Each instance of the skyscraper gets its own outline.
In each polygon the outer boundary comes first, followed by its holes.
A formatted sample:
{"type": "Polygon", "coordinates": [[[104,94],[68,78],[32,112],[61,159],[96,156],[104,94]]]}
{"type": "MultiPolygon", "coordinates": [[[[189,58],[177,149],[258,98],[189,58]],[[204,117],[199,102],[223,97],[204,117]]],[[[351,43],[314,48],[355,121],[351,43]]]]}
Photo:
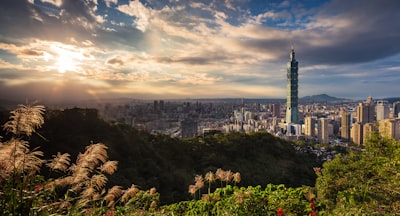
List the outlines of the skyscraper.
{"type": "Polygon", "coordinates": [[[280,117],[280,104],[278,103],[273,103],[275,104],[270,104],[270,111],[273,117],[280,117]]]}
{"type": "Polygon", "coordinates": [[[298,104],[298,63],[295,58],[295,53],[293,47],[290,54],[290,60],[287,64],[287,97],[286,118],[286,123],[298,123],[299,121],[298,104]]]}
{"type": "Polygon", "coordinates": [[[358,145],[363,145],[363,137],[364,139],[363,132],[363,124],[361,122],[358,122],[354,123],[351,129],[351,138],[352,142],[358,145]]]}
{"type": "Polygon", "coordinates": [[[327,144],[329,143],[329,139],[328,126],[329,123],[327,118],[320,118],[318,121],[318,141],[322,144],[327,144]]]}
{"type": "Polygon", "coordinates": [[[386,101],[379,101],[377,102],[376,111],[376,120],[378,121],[386,119],[389,117],[389,111],[388,102],[386,101]]]}
{"type": "Polygon", "coordinates": [[[304,134],[307,136],[314,137],[315,131],[315,118],[311,117],[312,116],[307,116],[305,119],[305,130],[304,134]]]}
{"type": "Polygon", "coordinates": [[[367,101],[364,103],[359,103],[359,105],[357,107],[357,121],[363,123],[363,124],[368,123],[372,123],[374,120],[375,112],[375,108],[374,103],[372,97],[368,97],[367,101]]]}
{"type": "Polygon", "coordinates": [[[383,137],[393,138],[397,140],[399,140],[400,138],[400,120],[398,119],[383,119],[378,122],[378,126],[379,134],[383,137]]]}
{"type": "Polygon", "coordinates": [[[341,119],[341,137],[346,140],[348,141],[350,138],[351,119],[351,114],[349,113],[344,109],[342,110],[341,119]]]}
{"type": "Polygon", "coordinates": [[[394,102],[393,105],[393,117],[396,118],[400,118],[400,101],[396,101],[398,102],[394,102]]]}
{"type": "Polygon", "coordinates": [[[365,104],[366,107],[368,107],[367,110],[367,121],[362,123],[367,123],[365,122],[371,123],[375,121],[375,106],[373,98],[370,96],[369,96],[366,101],[365,104]]]}

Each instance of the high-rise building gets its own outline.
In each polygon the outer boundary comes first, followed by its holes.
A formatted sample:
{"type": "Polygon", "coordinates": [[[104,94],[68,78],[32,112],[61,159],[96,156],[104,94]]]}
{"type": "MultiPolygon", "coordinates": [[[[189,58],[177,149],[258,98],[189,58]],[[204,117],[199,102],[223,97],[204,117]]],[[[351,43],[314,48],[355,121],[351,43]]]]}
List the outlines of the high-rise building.
{"type": "Polygon", "coordinates": [[[394,102],[393,105],[393,117],[396,118],[400,118],[400,101],[396,101],[398,102],[394,102]]]}
{"type": "Polygon", "coordinates": [[[384,137],[393,138],[397,140],[400,139],[400,120],[398,119],[385,119],[378,122],[379,128],[378,127],[379,133],[382,137],[384,137]]]}
{"type": "Polygon", "coordinates": [[[375,112],[375,108],[374,103],[372,97],[368,97],[367,101],[364,103],[359,103],[359,105],[357,107],[357,121],[363,123],[363,124],[368,123],[372,123],[374,120],[375,112]]]}
{"type": "Polygon", "coordinates": [[[309,116],[305,117],[305,129],[304,134],[307,136],[314,137],[315,131],[315,118],[311,117],[312,116],[309,116]]]}
{"type": "Polygon", "coordinates": [[[349,113],[344,109],[342,110],[341,119],[341,137],[346,140],[348,140],[350,139],[350,135],[351,119],[351,114],[349,113]]]}
{"type": "MultiPolygon", "coordinates": [[[[365,104],[366,107],[368,107],[366,111],[368,112],[366,114],[367,118],[367,122],[370,123],[374,122],[375,118],[375,105],[372,97],[370,96],[369,96],[366,101],[365,104]]],[[[367,123],[365,122],[364,122],[362,123],[367,123]]]]}
{"type": "Polygon", "coordinates": [[[299,123],[298,102],[298,63],[295,58],[295,53],[293,47],[290,54],[290,60],[287,64],[287,96],[286,117],[286,123],[299,123]]]}
{"type": "Polygon", "coordinates": [[[328,126],[329,122],[327,118],[320,118],[318,121],[318,141],[322,144],[328,144],[329,142],[329,137],[328,126]]]}
{"type": "Polygon", "coordinates": [[[379,101],[377,102],[376,111],[376,120],[378,121],[386,119],[389,117],[389,111],[388,102],[386,101],[379,101]]]}
{"type": "Polygon", "coordinates": [[[363,103],[359,103],[359,105],[357,107],[357,114],[356,119],[357,117],[357,122],[365,122],[365,118],[366,116],[365,114],[366,108],[363,103]]]}
{"type": "Polygon", "coordinates": [[[270,104],[270,111],[273,117],[280,117],[280,104],[278,103],[273,103],[275,104],[270,104]]]}
{"type": "Polygon", "coordinates": [[[353,124],[351,130],[351,138],[352,142],[358,145],[363,145],[363,124],[361,122],[357,122],[353,124]]]}

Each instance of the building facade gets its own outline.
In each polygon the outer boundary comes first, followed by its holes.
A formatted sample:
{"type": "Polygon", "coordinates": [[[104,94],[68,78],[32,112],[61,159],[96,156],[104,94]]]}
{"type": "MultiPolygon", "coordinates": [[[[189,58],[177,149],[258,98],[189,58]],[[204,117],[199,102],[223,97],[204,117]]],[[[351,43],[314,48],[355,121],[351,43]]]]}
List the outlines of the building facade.
{"type": "Polygon", "coordinates": [[[389,117],[389,111],[390,111],[388,106],[388,102],[386,101],[378,101],[376,107],[376,120],[379,121],[390,118],[389,117]]]}
{"type": "Polygon", "coordinates": [[[359,103],[359,105],[357,107],[357,121],[363,123],[363,124],[367,123],[371,123],[374,122],[375,112],[375,106],[372,97],[368,97],[367,101],[364,103],[359,103]]]}
{"type": "Polygon", "coordinates": [[[378,126],[379,134],[383,137],[392,138],[398,140],[400,139],[400,119],[385,119],[378,122],[378,126]]]}
{"type": "Polygon", "coordinates": [[[305,117],[305,122],[304,122],[305,124],[304,133],[306,136],[313,137],[315,136],[315,122],[316,122],[315,118],[311,117],[312,116],[309,116],[305,117]]]}
{"type": "Polygon", "coordinates": [[[280,117],[280,104],[278,103],[273,103],[275,104],[270,104],[270,111],[273,117],[280,117]]]}
{"type": "Polygon", "coordinates": [[[324,144],[328,144],[329,142],[329,135],[328,126],[329,122],[327,118],[320,118],[318,121],[318,139],[319,143],[324,144]]]}
{"type": "Polygon", "coordinates": [[[295,53],[293,47],[290,54],[290,60],[287,64],[287,96],[286,117],[286,123],[292,123],[296,124],[299,123],[298,102],[298,63],[295,58],[295,53]]]}
{"type": "Polygon", "coordinates": [[[394,102],[393,105],[393,117],[396,118],[400,118],[400,101],[396,101],[398,102],[394,102]]]}
{"type": "Polygon", "coordinates": [[[361,122],[357,122],[353,124],[351,130],[351,138],[352,142],[360,146],[361,145],[363,145],[363,124],[361,122]]]}
{"type": "Polygon", "coordinates": [[[348,141],[349,139],[350,141],[350,136],[351,118],[351,114],[349,113],[344,109],[342,110],[341,119],[341,138],[348,141]]]}

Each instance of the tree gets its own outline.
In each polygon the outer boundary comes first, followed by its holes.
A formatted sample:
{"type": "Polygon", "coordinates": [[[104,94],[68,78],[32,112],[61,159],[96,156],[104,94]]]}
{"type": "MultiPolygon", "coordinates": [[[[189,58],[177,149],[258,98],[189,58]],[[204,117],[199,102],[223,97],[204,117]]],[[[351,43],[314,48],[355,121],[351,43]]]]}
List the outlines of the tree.
{"type": "Polygon", "coordinates": [[[316,170],[317,175],[316,188],[318,200],[321,204],[325,206],[327,211],[337,214],[342,213],[358,214],[363,213],[371,214],[375,213],[380,214],[396,212],[400,212],[400,183],[399,179],[400,167],[400,146],[399,141],[381,137],[377,134],[373,134],[367,142],[365,151],[355,152],[351,152],[346,155],[338,155],[331,161],[323,164],[323,168],[316,170]]]}

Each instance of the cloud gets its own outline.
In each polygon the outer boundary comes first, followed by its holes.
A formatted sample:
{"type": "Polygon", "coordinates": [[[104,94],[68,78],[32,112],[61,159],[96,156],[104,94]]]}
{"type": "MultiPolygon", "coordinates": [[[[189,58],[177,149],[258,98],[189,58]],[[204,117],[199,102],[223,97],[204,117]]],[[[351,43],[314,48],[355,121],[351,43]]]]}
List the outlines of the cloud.
{"type": "Polygon", "coordinates": [[[112,4],[116,5],[117,3],[118,5],[118,0],[104,0],[105,3],[107,7],[111,7],[112,4]]]}
{"type": "MultiPolygon", "coordinates": [[[[400,37],[400,32],[394,29],[400,29],[400,23],[389,20],[400,20],[400,15],[397,9],[400,8],[400,1],[392,0],[386,1],[384,5],[378,1],[371,1],[367,2],[361,1],[354,1],[350,3],[342,0],[336,0],[326,4],[307,26],[307,31],[319,33],[319,37],[312,37],[317,39],[322,38],[328,42],[319,46],[309,46],[304,48],[305,57],[315,63],[327,63],[336,64],[364,62],[380,59],[393,55],[400,52],[400,44],[396,42],[400,37]]],[[[306,45],[310,43],[304,39],[302,43],[306,45]]]]}
{"type": "Polygon", "coordinates": [[[62,5],[63,1],[64,0],[40,0],[41,2],[45,2],[53,5],[59,7],[62,5]]]}
{"type": "Polygon", "coordinates": [[[37,50],[34,48],[29,46],[23,46],[19,47],[14,44],[2,43],[0,43],[0,49],[5,50],[19,57],[19,58],[30,57],[40,57],[42,58],[46,56],[47,54],[47,53],[43,51],[37,50]]]}
{"type": "Polygon", "coordinates": [[[44,56],[44,52],[40,51],[26,49],[24,50],[23,51],[22,49],[21,54],[31,56],[44,56]]]}
{"type": "Polygon", "coordinates": [[[114,57],[113,57],[107,60],[106,63],[112,65],[116,65],[123,66],[125,64],[123,60],[122,60],[120,56],[116,56],[114,57]]]}
{"type": "Polygon", "coordinates": [[[231,1],[229,0],[225,0],[225,7],[231,10],[234,10],[235,12],[236,9],[233,5],[231,1]]]}
{"type": "Polygon", "coordinates": [[[263,2],[249,2],[244,0],[206,1],[199,2],[187,1],[128,1],[107,0],[103,2],[84,0],[71,1],[45,0],[30,2],[19,0],[2,0],[0,4],[0,70],[0,74],[7,83],[19,84],[19,88],[38,86],[30,84],[36,75],[43,79],[46,75],[57,80],[68,77],[89,82],[96,87],[91,89],[106,95],[135,93],[142,96],[159,95],[167,93],[178,97],[184,95],[208,95],[212,93],[224,95],[272,95],[268,91],[284,97],[285,93],[286,64],[290,47],[294,43],[300,67],[300,80],[303,93],[315,91],[313,84],[319,88],[329,87],[335,89],[334,83],[341,79],[347,80],[340,83],[342,88],[354,82],[362,90],[368,89],[358,80],[362,79],[370,84],[387,83],[398,79],[395,73],[400,60],[392,57],[399,53],[400,24],[392,20],[400,20],[399,14],[396,9],[400,6],[398,1],[388,0],[383,4],[377,1],[353,1],[335,0],[310,6],[302,2],[284,1],[279,3],[263,2]],[[12,70],[16,71],[18,78],[11,76],[12,70]],[[143,88],[151,89],[151,93],[144,92],[143,88]],[[64,74],[59,73],[60,68],[65,68],[64,74]]]}
{"type": "Polygon", "coordinates": [[[151,16],[151,10],[147,8],[138,0],[133,0],[135,1],[130,1],[128,5],[121,5],[117,7],[118,10],[124,13],[135,17],[134,23],[137,29],[142,30],[140,31],[145,32],[149,25],[149,20],[151,16]]]}

